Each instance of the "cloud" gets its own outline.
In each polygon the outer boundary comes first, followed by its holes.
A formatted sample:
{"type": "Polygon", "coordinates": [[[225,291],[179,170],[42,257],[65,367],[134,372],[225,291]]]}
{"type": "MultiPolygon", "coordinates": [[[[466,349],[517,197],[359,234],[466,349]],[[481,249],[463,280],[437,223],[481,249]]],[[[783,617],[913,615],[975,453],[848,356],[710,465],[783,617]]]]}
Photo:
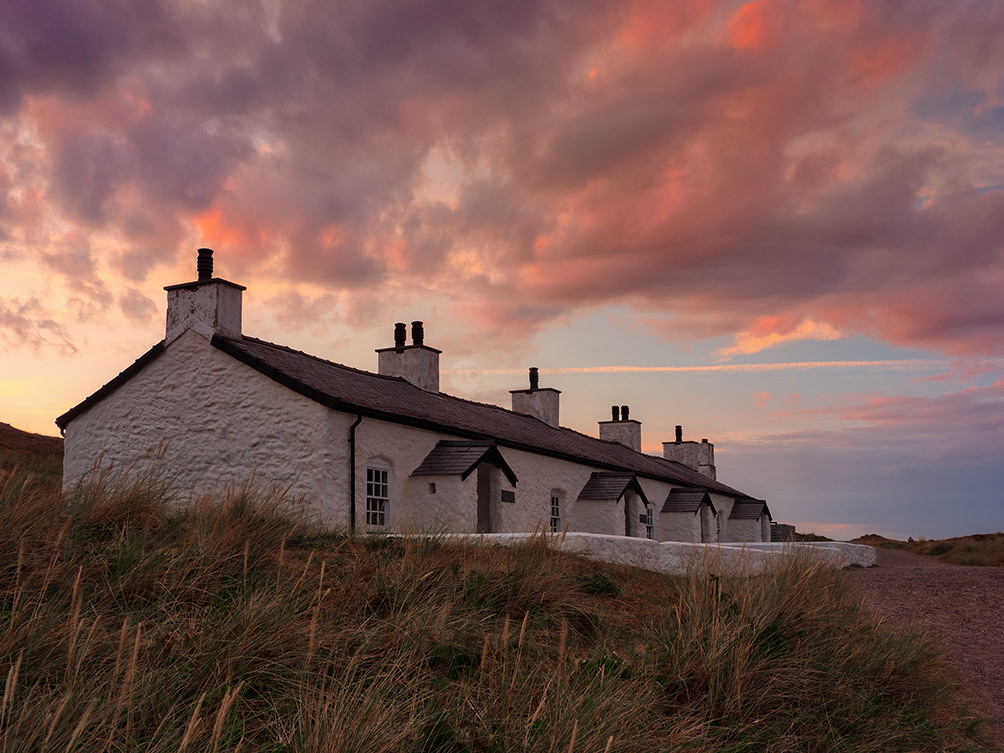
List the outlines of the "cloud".
{"type": "Polygon", "coordinates": [[[781,521],[823,521],[881,532],[938,537],[993,531],[1000,529],[1000,500],[997,492],[1004,483],[1004,469],[1000,462],[1000,438],[1004,432],[1004,381],[986,387],[970,388],[931,398],[879,396],[833,408],[831,413],[852,423],[843,429],[811,430],[764,436],[745,442],[718,444],[720,479],[766,495],[776,518],[781,521]]]}
{"type": "Polygon", "coordinates": [[[967,357],[1004,354],[1004,248],[1004,136],[991,124],[999,105],[1003,11],[992,1],[896,5],[758,0],[746,4],[523,0],[503,4],[389,0],[342,3],[335,14],[326,3],[153,2],[138,10],[117,0],[62,5],[16,0],[0,33],[0,107],[9,125],[0,135],[0,221],[16,248],[73,256],[50,245],[69,229],[114,249],[79,294],[81,302],[96,301],[103,285],[117,296],[194,245],[215,245],[235,275],[336,295],[349,312],[388,308],[408,291],[465,313],[457,339],[507,349],[580,310],[622,303],[653,313],[664,336],[679,339],[733,335],[722,356],[755,353],[775,343],[856,333],[967,357]],[[433,187],[428,166],[447,165],[450,180],[433,187]]]}
{"type": "MultiPolygon", "coordinates": [[[[828,361],[721,364],[701,366],[634,366],[622,365],[579,367],[547,367],[548,373],[561,374],[586,373],[732,373],[827,369],[850,370],[866,369],[911,371],[933,369],[942,369],[949,365],[947,361],[932,359],[892,359],[894,360],[852,361],[828,361]]],[[[483,373],[500,374],[522,374],[525,369],[482,369],[483,373]]]]}
{"type": "Polygon", "coordinates": [[[8,348],[14,349],[24,347],[37,351],[43,347],[51,347],[64,354],[69,355],[75,354],[77,350],[71,339],[69,331],[63,326],[53,319],[37,299],[13,299],[0,300],[0,338],[8,348]]]}
{"type": "Polygon", "coordinates": [[[728,359],[736,355],[757,353],[768,348],[785,343],[802,340],[830,340],[839,339],[845,335],[828,323],[813,320],[809,318],[802,319],[795,327],[787,326],[780,322],[778,317],[767,317],[757,321],[751,329],[737,334],[733,345],[719,349],[718,354],[722,359],[728,359]]]}

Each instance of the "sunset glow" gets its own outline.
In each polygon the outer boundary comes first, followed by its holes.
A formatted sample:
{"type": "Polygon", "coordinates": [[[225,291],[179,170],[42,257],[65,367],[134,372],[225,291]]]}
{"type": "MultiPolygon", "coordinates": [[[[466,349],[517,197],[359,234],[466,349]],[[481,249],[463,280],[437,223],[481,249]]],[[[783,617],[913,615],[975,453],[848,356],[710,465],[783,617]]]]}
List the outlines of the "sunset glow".
{"type": "Polygon", "coordinates": [[[1004,4],[987,0],[900,4],[812,0],[450,3],[374,0],[328,4],[158,1],[131,6],[101,1],[63,4],[14,2],[0,32],[0,262],[0,422],[55,435],[54,417],[98,388],[163,336],[166,285],[194,278],[196,247],[216,248],[217,274],[245,286],[245,332],[371,371],[395,321],[425,320],[428,343],[443,350],[443,391],[505,405],[530,364],[541,366],[542,383],[562,389],[562,424],[593,435],[612,404],[628,404],[643,423],[644,449],[657,452],[676,424],[717,443],[719,479],[767,498],[776,517],[840,531],[936,536],[1004,529],[1004,4]]]}

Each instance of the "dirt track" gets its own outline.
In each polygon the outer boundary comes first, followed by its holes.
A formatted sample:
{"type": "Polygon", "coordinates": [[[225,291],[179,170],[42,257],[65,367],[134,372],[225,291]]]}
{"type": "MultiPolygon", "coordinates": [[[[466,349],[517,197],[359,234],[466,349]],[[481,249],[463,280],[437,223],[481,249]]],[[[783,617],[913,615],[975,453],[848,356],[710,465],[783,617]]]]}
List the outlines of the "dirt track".
{"type": "Polygon", "coordinates": [[[932,557],[877,548],[877,568],[845,570],[850,580],[860,587],[869,606],[896,624],[912,623],[942,639],[950,657],[983,706],[982,711],[991,723],[991,727],[1004,744],[1004,567],[969,567],[944,563],[932,557]]]}

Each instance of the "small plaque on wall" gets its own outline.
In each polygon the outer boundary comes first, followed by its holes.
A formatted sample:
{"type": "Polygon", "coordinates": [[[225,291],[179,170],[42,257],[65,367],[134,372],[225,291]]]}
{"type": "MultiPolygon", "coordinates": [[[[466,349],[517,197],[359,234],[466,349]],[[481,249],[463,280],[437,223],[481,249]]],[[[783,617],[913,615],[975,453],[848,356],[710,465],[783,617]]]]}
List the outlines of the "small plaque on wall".
{"type": "Polygon", "coordinates": [[[516,499],[515,492],[510,490],[501,490],[501,502],[515,503],[516,499]]]}

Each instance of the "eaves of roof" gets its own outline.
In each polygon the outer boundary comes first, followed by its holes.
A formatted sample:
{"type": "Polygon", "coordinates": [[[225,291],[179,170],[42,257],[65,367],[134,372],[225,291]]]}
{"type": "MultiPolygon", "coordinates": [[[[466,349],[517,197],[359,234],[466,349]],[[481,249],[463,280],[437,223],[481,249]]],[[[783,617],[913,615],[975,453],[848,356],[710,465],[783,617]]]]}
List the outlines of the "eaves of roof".
{"type": "Polygon", "coordinates": [[[124,370],[81,402],[55,419],[55,422],[62,432],[72,420],[105,398],[131,379],[136,374],[159,357],[165,350],[164,340],[161,340],[124,370]]]}

